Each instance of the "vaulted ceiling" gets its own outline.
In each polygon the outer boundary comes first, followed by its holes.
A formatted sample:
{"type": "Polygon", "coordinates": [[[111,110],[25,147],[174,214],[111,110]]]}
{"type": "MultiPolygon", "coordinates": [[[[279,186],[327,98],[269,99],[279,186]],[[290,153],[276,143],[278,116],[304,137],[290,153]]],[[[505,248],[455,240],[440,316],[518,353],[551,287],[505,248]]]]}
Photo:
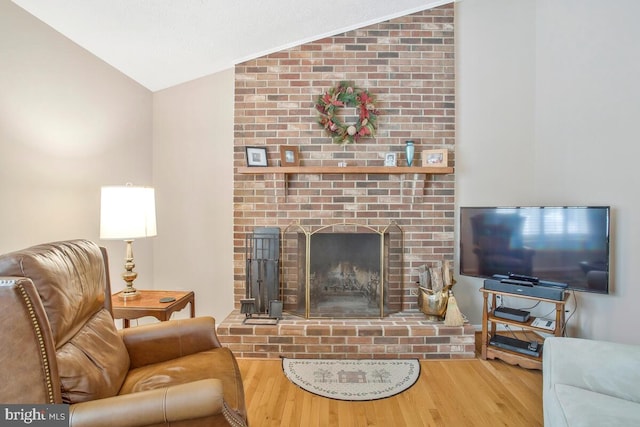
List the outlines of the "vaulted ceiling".
{"type": "Polygon", "coordinates": [[[365,1],[345,0],[239,0],[222,2],[215,0],[12,0],[18,5],[57,31],[152,91],[159,90],[230,68],[240,62],[303,43],[452,2],[454,0],[369,0],[365,1]]]}

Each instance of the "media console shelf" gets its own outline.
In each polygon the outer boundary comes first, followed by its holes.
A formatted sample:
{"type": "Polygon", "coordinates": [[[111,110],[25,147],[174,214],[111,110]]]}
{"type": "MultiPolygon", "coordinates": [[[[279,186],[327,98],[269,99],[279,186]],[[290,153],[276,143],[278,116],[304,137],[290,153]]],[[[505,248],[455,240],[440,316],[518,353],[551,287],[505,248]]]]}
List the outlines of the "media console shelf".
{"type": "MultiPolygon", "coordinates": [[[[565,318],[565,306],[569,295],[566,291],[563,300],[555,300],[498,291],[481,288],[480,290],[483,294],[482,346],[481,349],[481,356],[483,360],[490,359],[501,359],[507,363],[529,369],[542,369],[542,352],[539,357],[531,356],[511,351],[494,346],[489,343],[490,337],[496,333],[497,324],[501,324],[521,328],[521,330],[547,333],[557,336],[562,336],[564,330],[565,318]],[[520,322],[501,318],[494,316],[494,312],[498,295],[508,297],[527,299],[539,302],[549,303],[555,305],[555,330],[549,330],[533,326],[534,317],[530,318],[527,322],[520,322]],[[491,297],[491,304],[489,304],[489,297],[491,297]]],[[[541,350],[544,351],[544,345],[541,350]]]]}
{"type": "Polygon", "coordinates": [[[290,174],[450,174],[454,172],[454,167],[404,167],[382,166],[348,166],[344,167],[334,166],[288,166],[286,167],[238,167],[236,171],[240,174],[250,174],[254,175],[261,174],[268,174],[272,173],[289,175],[290,174]]]}

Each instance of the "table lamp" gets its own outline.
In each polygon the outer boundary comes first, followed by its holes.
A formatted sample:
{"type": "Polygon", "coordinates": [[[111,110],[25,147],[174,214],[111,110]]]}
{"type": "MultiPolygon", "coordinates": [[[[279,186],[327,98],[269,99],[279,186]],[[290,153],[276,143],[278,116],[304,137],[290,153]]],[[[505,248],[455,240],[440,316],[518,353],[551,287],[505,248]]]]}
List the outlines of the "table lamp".
{"type": "Polygon", "coordinates": [[[125,186],[102,186],[101,194],[100,239],[122,239],[126,242],[125,272],[121,275],[126,283],[126,287],[119,295],[124,298],[135,298],[140,295],[134,287],[133,282],[139,275],[132,270],[135,266],[132,247],[133,239],[156,236],[155,193],[154,188],[134,186],[129,183],[125,186]]]}

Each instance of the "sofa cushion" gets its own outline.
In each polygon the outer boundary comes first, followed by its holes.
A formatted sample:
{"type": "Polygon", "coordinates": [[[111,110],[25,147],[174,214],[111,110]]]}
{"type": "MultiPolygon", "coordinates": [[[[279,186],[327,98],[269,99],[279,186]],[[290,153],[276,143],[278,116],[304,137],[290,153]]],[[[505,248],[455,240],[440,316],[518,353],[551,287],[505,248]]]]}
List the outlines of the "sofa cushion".
{"type": "Polygon", "coordinates": [[[623,399],[640,403],[640,346],[634,345],[575,338],[551,337],[545,340],[543,356],[543,376],[546,385],[566,384],[623,399]]]}
{"type": "Polygon", "coordinates": [[[128,353],[116,329],[111,314],[104,308],[85,323],[84,327],[69,341],[57,350],[57,356],[58,368],[61,382],[63,403],[75,403],[93,400],[117,395],[125,378],[130,363],[128,353]]]}
{"type": "Polygon", "coordinates": [[[553,389],[563,413],[565,421],[562,425],[589,427],[607,427],[636,426],[640,425],[640,404],[635,402],[603,394],[564,384],[555,384],[553,389]]]}
{"type": "Polygon", "coordinates": [[[163,362],[137,368],[130,370],[119,394],[126,394],[155,389],[172,385],[182,384],[206,378],[221,379],[223,386],[224,401],[229,408],[238,411],[244,407],[244,395],[242,381],[236,361],[231,351],[227,348],[217,348],[163,362]]]}

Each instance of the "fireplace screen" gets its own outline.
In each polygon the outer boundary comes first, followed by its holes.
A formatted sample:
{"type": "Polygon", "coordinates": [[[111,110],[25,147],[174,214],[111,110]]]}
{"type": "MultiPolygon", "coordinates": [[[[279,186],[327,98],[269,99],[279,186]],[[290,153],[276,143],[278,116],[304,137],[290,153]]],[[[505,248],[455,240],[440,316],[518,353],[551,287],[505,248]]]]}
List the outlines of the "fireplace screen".
{"type": "Polygon", "coordinates": [[[402,280],[402,230],[394,223],[381,230],[366,226],[345,223],[323,227],[313,233],[296,224],[290,226],[283,232],[283,285],[284,311],[309,318],[348,318],[381,317],[401,310],[403,289],[402,280]]]}

